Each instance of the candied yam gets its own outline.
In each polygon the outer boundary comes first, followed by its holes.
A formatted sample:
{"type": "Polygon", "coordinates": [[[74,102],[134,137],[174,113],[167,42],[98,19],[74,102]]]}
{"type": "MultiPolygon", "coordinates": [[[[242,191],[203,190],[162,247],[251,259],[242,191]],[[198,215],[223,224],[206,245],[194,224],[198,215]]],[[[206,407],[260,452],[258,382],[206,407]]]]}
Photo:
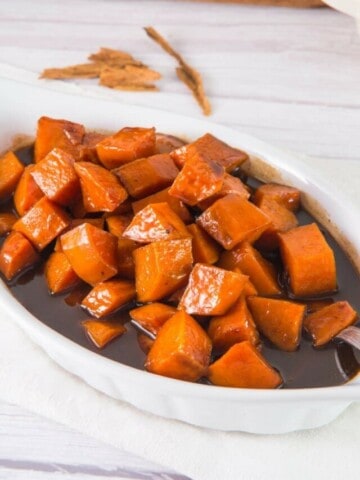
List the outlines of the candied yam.
{"type": "Polygon", "coordinates": [[[185,143],[185,142],[177,137],[170,135],[160,133],[156,133],[156,153],[160,154],[165,153],[169,153],[178,148],[182,147],[185,143]]]}
{"type": "Polygon", "coordinates": [[[102,230],[88,223],[84,223],[61,235],[61,246],[72,267],[79,277],[87,283],[93,285],[106,280],[116,275],[117,271],[117,238],[109,233],[102,230]]]}
{"type": "Polygon", "coordinates": [[[282,350],[291,352],[296,350],[300,342],[302,325],[307,306],[287,300],[273,299],[256,296],[254,297],[248,297],[247,301],[256,324],[261,333],[267,337],[275,346],[282,350]]]}
{"type": "Polygon", "coordinates": [[[154,342],[154,340],[147,335],[142,333],[137,333],[137,341],[140,348],[147,356],[152,347],[154,342]]]}
{"type": "Polygon", "coordinates": [[[79,179],[74,168],[74,158],[70,154],[56,147],[48,153],[43,159],[34,166],[30,173],[38,186],[48,199],[58,204],[66,206],[70,204],[80,191],[79,179]]]}
{"type": "Polygon", "coordinates": [[[207,160],[200,155],[194,155],[187,160],[182,169],[169,189],[169,194],[179,199],[190,206],[194,206],[199,202],[212,196],[221,190],[224,176],[224,168],[213,160],[207,160]]]}
{"type": "Polygon", "coordinates": [[[193,251],[194,263],[203,263],[212,264],[216,263],[219,258],[220,250],[219,246],[201,227],[196,224],[192,224],[187,226],[187,228],[192,237],[192,245],[193,251]]]}
{"type": "Polygon", "coordinates": [[[292,293],[296,296],[303,297],[317,295],[335,291],[337,286],[335,258],[332,250],[317,225],[314,223],[307,225],[297,227],[285,233],[279,234],[281,254],[285,269],[289,277],[289,282],[292,293]]]}
{"type": "MultiPolygon", "coordinates": [[[[254,296],[258,295],[258,292],[256,288],[249,278],[248,281],[246,283],[243,291],[243,295],[246,297],[250,296],[254,296]]],[[[241,273],[240,270],[236,269],[233,270],[238,272],[241,273]]]]}
{"type": "Polygon", "coordinates": [[[247,242],[245,242],[228,252],[223,252],[217,265],[223,268],[236,271],[237,267],[243,274],[248,275],[255,288],[260,295],[280,295],[281,291],[277,279],[277,273],[273,264],[262,257],[258,251],[247,242]]]}
{"type": "Polygon", "coordinates": [[[241,295],[237,301],[226,314],[212,318],[209,324],[208,330],[208,334],[212,342],[214,349],[218,351],[225,351],[235,344],[246,340],[255,345],[259,343],[259,335],[255,324],[251,314],[247,306],[245,296],[241,295]]]}
{"type": "Polygon", "coordinates": [[[345,328],[355,323],[357,317],[357,313],[347,301],[338,301],[319,310],[309,315],[305,318],[304,325],[305,330],[312,336],[314,346],[318,347],[326,344],[331,340],[345,328]]]}
{"type": "Polygon", "coordinates": [[[142,328],[146,330],[152,334],[156,336],[157,334],[164,324],[167,321],[177,312],[177,308],[164,304],[155,302],[130,310],[129,314],[133,321],[134,321],[142,328]]]}
{"type": "Polygon", "coordinates": [[[122,237],[123,233],[128,226],[131,222],[132,218],[132,215],[124,214],[120,214],[118,215],[112,215],[107,217],[106,220],[106,224],[108,229],[110,233],[118,237],[122,237]]]}
{"type": "Polygon", "coordinates": [[[4,155],[0,159],[0,199],[4,199],[12,195],[18,183],[25,168],[24,166],[13,152],[9,151],[4,155]]]}
{"type": "Polygon", "coordinates": [[[135,279],[135,264],[133,256],[133,252],[140,247],[140,244],[132,240],[124,238],[118,238],[117,255],[117,264],[118,272],[119,276],[129,279],[135,279]]]}
{"type": "Polygon", "coordinates": [[[79,146],[81,145],[85,132],[84,126],[80,124],[60,119],[55,119],[43,116],[38,121],[37,131],[34,149],[34,158],[36,163],[42,160],[49,152],[55,148],[60,148],[73,156],[77,160],[79,157],[79,146]]]}
{"type": "MultiPolygon", "coordinates": [[[[70,224],[69,225],[62,233],[63,234],[68,231],[76,227],[85,223],[89,223],[96,227],[100,229],[103,229],[104,223],[104,219],[102,218],[75,218],[70,220],[70,224]]],[[[56,252],[61,252],[62,250],[61,241],[61,237],[59,236],[56,240],[54,248],[55,253],[56,252]]]]}
{"type": "Polygon", "coordinates": [[[267,389],[279,387],[283,381],[279,373],[273,368],[268,363],[255,347],[248,341],[244,341],[233,346],[219,359],[209,366],[208,373],[208,379],[215,385],[239,388],[250,388],[267,389]]]}
{"type": "Polygon", "coordinates": [[[4,212],[6,213],[0,213],[0,237],[5,235],[10,232],[13,226],[16,222],[17,221],[17,217],[12,213],[8,213],[4,212]]]}
{"type": "Polygon", "coordinates": [[[15,190],[13,199],[16,210],[20,216],[24,216],[27,211],[31,209],[34,204],[44,196],[44,195],[32,176],[31,173],[35,167],[35,165],[30,165],[25,168],[17,185],[15,190]]]}
{"type": "Polygon", "coordinates": [[[104,168],[90,162],[77,162],[74,167],[80,179],[80,182],[84,207],[87,212],[98,212],[102,211],[107,212],[112,212],[115,210],[127,199],[128,195],[126,191],[121,185],[115,175],[104,168]]]}
{"type": "Polygon", "coordinates": [[[1,247],[0,252],[0,270],[6,278],[7,280],[11,280],[19,273],[25,269],[35,264],[39,260],[39,256],[28,239],[20,232],[13,231],[7,237],[1,247]]]}
{"type": "Polygon", "coordinates": [[[193,261],[191,239],[187,238],[185,239],[158,241],[136,249],[133,253],[135,264],[135,278],[138,301],[143,302],[151,302],[159,300],[170,295],[181,287],[185,285],[191,270],[193,261]]]}
{"type": "Polygon", "coordinates": [[[194,267],[190,275],[187,287],[179,304],[179,309],[184,310],[189,314],[206,315],[224,315],[239,297],[243,290],[248,278],[246,275],[229,271],[214,266],[197,263],[194,267]]]}
{"type": "Polygon", "coordinates": [[[311,314],[316,312],[325,307],[333,304],[334,300],[331,298],[327,298],[325,299],[311,300],[306,302],[307,308],[307,314],[311,314]]]}
{"type": "Polygon", "coordinates": [[[61,252],[53,252],[46,262],[44,273],[49,292],[53,294],[61,293],[78,285],[81,281],[71,266],[65,254],[61,252]]]}
{"type": "Polygon", "coordinates": [[[126,164],[113,171],[120,179],[127,191],[132,197],[137,199],[142,198],[159,191],[171,185],[179,172],[172,159],[168,154],[158,154],[146,158],[142,158],[126,164]]]}
{"type": "Polygon", "coordinates": [[[250,192],[249,189],[239,178],[229,174],[225,173],[222,186],[220,191],[214,195],[202,201],[197,205],[201,210],[205,210],[211,206],[215,201],[229,194],[234,194],[239,196],[247,200],[250,196],[250,192]]]}
{"type": "Polygon", "coordinates": [[[96,145],[101,141],[107,137],[107,135],[94,131],[92,132],[87,132],[84,136],[81,144],[79,148],[79,161],[84,161],[88,162],[99,163],[96,151],[96,145]]]}
{"type": "Polygon", "coordinates": [[[197,221],[204,230],[222,245],[225,249],[230,250],[241,242],[246,241],[251,243],[255,242],[270,225],[270,221],[264,213],[253,204],[237,195],[230,194],[218,200],[213,204],[198,217],[197,221]]]}
{"type": "Polygon", "coordinates": [[[147,206],[135,215],[131,222],[124,232],[122,236],[140,243],[147,243],[156,241],[190,237],[190,235],[185,225],[178,215],[171,209],[167,203],[156,203],[147,206]]]}
{"type": "Polygon", "coordinates": [[[39,251],[43,250],[45,247],[70,225],[70,219],[61,207],[53,203],[45,197],[42,197],[30,210],[13,225],[13,229],[22,233],[26,236],[39,251]]]}
{"type": "Polygon", "coordinates": [[[210,359],[211,349],[211,342],[207,335],[200,325],[189,315],[184,312],[176,312],[164,325],[160,330],[149,353],[146,361],[145,368],[149,371],[156,374],[188,381],[195,381],[206,374],[210,359]]]}
{"type": "Polygon", "coordinates": [[[295,188],[276,184],[264,184],[259,187],[255,192],[254,197],[254,203],[259,206],[265,200],[272,200],[282,205],[290,211],[295,212],[300,208],[300,199],[301,195],[299,190],[295,188]]]}
{"type": "Polygon", "coordinates": [[[110,342],[116,338],[120,337],[127,331],[125,326],[121,322],[111,321],[86,320],[81,322],[81,324],[85,331],[87,335],[94,345],[100,349],[104,347],[110,342]]]}
{"type": "Polygon", "coordinates": [[[96,152],[101,163],[108,169],[114,169],[139,158],[151,156],[155,154],[156,143],[155,130],[154,128],[132,128],[126,127],[115,134],[107,137],[101,141],[96,146],[96,152]]]}
{"type": "Polygon", "coordinates": [[[208,160],[214,161],[224,167],[226,171],[230,171],[243,163],[248,159],[248,155],[242,151],[229,146],[212,135],[207,133],[192,143],[179,148],[172,152],[171,155],[179,167],[183,166],[187,159],[196,154],[201,154],[208,160]]]}

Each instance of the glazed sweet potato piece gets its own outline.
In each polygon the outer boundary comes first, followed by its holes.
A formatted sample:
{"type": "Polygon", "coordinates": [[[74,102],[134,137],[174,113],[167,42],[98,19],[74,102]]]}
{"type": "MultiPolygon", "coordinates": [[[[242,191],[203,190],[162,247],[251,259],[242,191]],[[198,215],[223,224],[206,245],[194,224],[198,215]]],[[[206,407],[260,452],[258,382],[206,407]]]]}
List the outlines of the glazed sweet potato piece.
{"type": "Polygon", "coordinates": [[[229,252],[223,252],[217,265],[223,268],[236,271],[237,268],[243,273],[249,276],[249,278],[260,295],[272,296],[281,294],[281,290],[277,280],[277,273],[274,265],[262,257],[260,253],[253,247],[248,242],[244,242],[229,252]]]}
{"type": "Polygon", "coordinates": [[[306,306],[295,302],[279,299],[273,299],[256,296],[257,297],[249,297],[247,301],[256,325],[262,334],[266,336],[275,346],[282,350],[291,352],[296,350],[300,342],[302,325],[306,310],[306,306]]]}
{"type": "Polygon", "coordinates": [[[34,264],[39,260],[39,256],[28,239],[22,233],[13,231],[8,235],[0,249],[0,270],[6,278],[8,280],[12,280],[16,275],[34,264]]]}
{"type": "Polygon", "coordinates": [[[25,167],[16,156],[13,152],[10,151],[0,158],[0,200],[4,199],[12,195],[23,172],[25,167]]]}
{"type": "Polygon", "coordinates": [[[37,131],[35,143],[34,154],[35,163],[41,161],[49,152],[55,148],[60,148],[73,156],[77,161],[79,158],[79,148],[82,142],[85,132],[83,125],[65,120],[59,119],[55,119],[43,116],[38,121],[37,131]]]}
{"type": "Polygon", "coordinates": [[[96,145],[107,137],[107,135],[94,131],[90,132],[86,132],[84,136],[81,144],[79,147],[79,156],[78,160],[83,161],[95,163],[99,163],[99,162],[96,150],[96,145]]]}
{"type": "Polygon", "coordinates": [[[185,239],[158,241],[137,249],[133,253],[135,264],[135,274],[136,288],[138,301],[143,302],[150,302],[157,301],[165,297],[170,295],[178,289],[185,285],[191,270],[193,261],[191,239],[187,238],[185,239]]]}
{"type": "Polygon", "coordinates": [[[279,234],[281,256],[286,270],[289,276],[290,287],[292,292],[295,296],[303,297],[316,295],[335,291],[337,286],[336,275],[336,269],[334,253],[327,243],[318,226],[315,223],[295,228],[285,233],[279,234]]]}
{"type": "Polygon", "coordinates": [[[240,297],[230,310],[224,315],[213,317],[209,323],[208,334],[212,342],[214,349],[218,351],[225,351],[235,344],[246,340],[255,345],[259,343],[259,335],[255,324],[251,314],[247,306],[245,296],[241,295],[240,297]]]}
{"type": "Polygon", "coordinates": [[[184,310],[189,314],[206,315],[224,315],[240,296],[248,279],[246,275],[229,271],[214,266],[197,263],[194,267],[190,275],[187,287],[179,304],[179,309],[184,310]]]}
{"type": "Polygon", "coordinates": [[[104,168],[90,162],[77,162],[74,167],[79,177],[85,210],[88,212],[98,212],[102,211],[107,212],[112,212],[115,210],[127,199],[128,195],[126,191],[121,185],[115,175],[104,168]]]}
{"type": "Polygon", "coordinates": [[[169,153],[178,148],[182,147],[186,143],[184,141],[177,137],[170,135],[160,133],[156,133],[156,153],[169,153]]]}
{"type": "Polygon", "coordinates": [[[244,341],[233,346],[219,359],[212,364],[208,370],[208,379],[215,385],[240,388],[252,388],[265,389],[276,388],[282,384],[282,379],[279,373],[269,365],[265,359],[259,352],[256,347],[248,341],[244,341]]]}
{"type": "Polygon", "coordinates": [[[217,200],[229,194],[234,194],[239,196],[247,200],[250,196],[250,192],[248,188],[239,178],[229,174],[225,173],[222,186],[220,191],[214,195],[198,203],[198,207],[202,210],[206,210],[208,208],[217,200]]]}
{"type": "Polygon", "coordinates": [[[156,336],[157,334],[164,324],[167,321],[177,312],[177,308],[164,304],[155,302],[130,310],[129,314],[133,321],[141,327],[156,336]]]}
{"type": "Polygon", "coordinates": [[[118,238],[117,256],[118,262],[117,261],[118,272],[119,276],[129,279],[135,279],[135,264],[133,256],[134,251],[142,245],[137,242],[124,238],[118,238]]]}
{"type": "Polygon", "coordinates": [[[125,326],[121,322],[111,321],[86,320],[81,323],[89,339],[93,342],[95,346],[99,348],[103,348],[110,342],[116,338],[120,337],[127,331],[125,326]]]}
{"type": "Polygon", "coordinates": [[[131,222],[124,232],[122,237],[141,243],[147,243],[156,241],[190,237],[190,235],[185,225],[175,212],[171,209],[167,203],[158,203],[149,205],[135,215],[131,222]]]}
{"type": "Polygon", "coordinates": [[[13,229],[22,233],[26,236],[39,251],[43,250],[45,247],[70,225],[70,219],[63,209],[49,200],[45,197],[43,197],[22,217],[13,225],[13,229]]]}
{"type": "Polygon", "coordinates": [[[134,198],[139,199],[159,191],[171,185],[175,179],[179,171],[171,158],[168,154],[158,154],[146,158],[142,158],[126,164],[113,171],[120,179],[129,194],[134,198]]]}
{"type": "Polygon", "coordinates": [[[255,192],[254,197],[254,203],[259,206],[264,200],[272,200],[277,202],[282,205],[290,211],[295,212],[300,208],[300,202],[301,198],[300,192],[298,189],[291,187],[275,184],[264,184],[259,187],[255,192]]]}
{"type": "Polygon", "coordinates": [[[241,242],[246,241],[251,243],[255,242],[270,225],[271,223],[267,216],[257,207],[248,201],[235,194],[230,194],[218,200],[206,210],[202,214],[197,220],[201,227],[227,250],[230,250],[241,242]]]}
{"type": "Polygon", "coordinates": [[[5,235],[11,231],[12,227],[16,222],[17,221],[17,217],[12,213],[8,213],[4,212],[6,213],[0,213],[0,237],[5,235]]]}
{"type": "Polygon", "coordinates": [[[154,340],[147,335],[142,333],[137,333],[137,341],[140,348],[147,356],[153,346],[154,340]]]}
{"type": "Polygon", "coordinates": [[[203,263],[212,264],[216,263],[219,258],[220,250],[219,246],[198,224],[192,224],[187,226],[187,228],[192,237],[192,247],[193,251],[194,263],[203,263]]]}
{"type": "Polygon", "coordinates": [[[326,299],[311,300],[306,302],[307,310],[307,314],[311,314],[316,312],[320,310],[325,307],[326,307],[335,303],[333,299],[331,298],[324,298],[326,299]]]}
{"type": "MultiPolygon", "coordinates": [[[[249,278],[245,285],[244,289],[242,294],[246,297],[245,298],[249,296],[254,296],[258,295],[258,292],[256,288],[249,278]]],[[[242,273],[241,272],[240,270],[235,268],[234,271],[237,271],[238,273],[242,273]]]]}
{"type": "Polygon", "coordinates": [[[106,224],[108,229],[110,233],[120,238],[123,234],[125,230],[131,222],[132,218],[132,215],[128,214],[121,214],[117,215],[112,215],[107,217],[106,220],[106,224]]]}
{"type": "Polygon", "coordinates": [[[132,128],[126,127],[115,134],[107,137],[96,145],[96,151],[100,161],[106,168],[113,169],[137,159],[150,156],[155,154],[156,145],[155,128],[132,128]]]}
{"type": "Polygon", "coordinates": [[[35,165],[28,165],[25,169],[17,185],[15,190],[13,199],[16,210],[20,216],[24,216],[27,211],[31,209],[36,202],[41,199],[44,195],[32,176],[31,173],[35,167],[35,165]]]}
{"type": "Polygon", "coordinates": [[[305,329],[312,337],[314,346],[319,347],[326,344],[345,328],[355,323],[357,316],[356,312],[347,301],[338,301],[319,310],[309,315],[305,318],[304,325],[305,329]]]}
{"type": "MultiPolygon", "coordinates": [[[[70,220],[70,224],[69,225],[62,233],[63,234],[68,231],[76,227],[85,223],[89,223],[94,226],[100,229],[103,229],[104,225],[104,218],[75,218],[70,220]]],[[[61,252],[62,250],[61,241],[61,237],[59,236],[56,240],[54,248],[55,253],[56,252],[61,252]]]]}
{"type": "Polygon", "coordinates": [[[65,233],[61,237],[61,246],[71,265],[74,270],[80,278],[91,285],[95,285],[99,282],[102,282],[116,275],[118,270],[117,265],[117,238],[109,233],[102,230],[88,223],[84,223],[65,233]]]}
{"type": "Polygon", "coordinates": [[[205,332],[197,322],[189,315],[184,312],[178,312],[169,319],[160,330],[149,353],[144,367],[149,371],[156,374],[188,381],[195,381],[206,374],[210,359],[211,349],[211,344],[210,340],[205,332]]]}
{"type": "Polygon", "coordinates": [[[49,292],[53,294],[61,293],[78,285],[81,281],[71,266],[65,254],[61,252],[53,252],[46,262],[44,273],[49,292]]]}

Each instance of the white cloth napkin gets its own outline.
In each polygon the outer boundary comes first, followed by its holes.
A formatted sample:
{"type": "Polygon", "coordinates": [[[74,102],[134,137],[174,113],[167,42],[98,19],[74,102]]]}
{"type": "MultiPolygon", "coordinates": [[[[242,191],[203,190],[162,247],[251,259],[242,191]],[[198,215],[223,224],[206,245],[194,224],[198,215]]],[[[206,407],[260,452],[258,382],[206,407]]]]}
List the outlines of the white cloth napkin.
{"type": "MultiPolygon", "coordinates": [[[[360,404],[354,404],[342,415],[330,425],[317,429],[281,435],[264,436],[241,433],[212,431],[165,419],[142,412],[123,402],[115,400],[95,390],[57,365],[15,325],[2,314],[0,320],[0,399],[62,423],[110,444],[171,468],[196,480],[231,480],[284,479],[325,478],[329,480],[343,478],[351,480],[359,477],[356,470],[360,440],[360,404]]],[[[347,161],[340,169],[338,163],[304,158],[304,160],[316,165],[333,183],[334,189],[346,189],[351,201],[360,205],[360,196],[355,179],[359,178],[359,162],[347,161]]],[[[0,65],[0,75],[36,82],[35,75],[0,65]]],[[[73,88],[66,84],[65,89],[73,88]]]]}

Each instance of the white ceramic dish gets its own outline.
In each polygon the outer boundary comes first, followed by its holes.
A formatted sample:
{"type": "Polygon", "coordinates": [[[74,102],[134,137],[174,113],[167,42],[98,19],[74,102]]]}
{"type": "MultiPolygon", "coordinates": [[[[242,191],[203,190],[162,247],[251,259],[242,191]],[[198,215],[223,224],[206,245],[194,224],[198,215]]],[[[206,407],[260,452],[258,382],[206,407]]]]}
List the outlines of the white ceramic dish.
{"type": "MultiPolygon", "coordinates": [[[[324,388],[268,391],[245,389],[230,389],[189,383],[153,375],[118,363],[91,352],[64,337],[43,324],[33,316],[12,297],[5,285],[0,281],[0,301],[1,311],[12,319],[61,366],[80,377],[95,388],[111,396],[128,402],[143,410],[166,417],[181,420],[192,424],[215,429],[244,431],[256,433],[279,433],[315,427],[328,423],[346,409],[349,404],[360,399],[360,382],[358,378],[344,386],[324,388]]],[[[34,135],[37,118],[43,115],[66,118],[83,123],[89,128],[100,128],[113,130],[124,125],[156,126],[158,130],[193,139],[208,131],[230,144],[244,149],[259,158],[266,159],[268,168],[260,167],[264,179],[277,179],[300,188],[307,198],[311,196],[331,214],[331,221],[352,246],[352,254],[355,261],[359,260],[360,242],[359,209],[348,208],[340,193],[334,197],[329,186],[297,157],[272,147],[254,138],[204,120],[196,120],[164,112],[123,105],[119,103],[70,95],[11,81],[0,79],[1,104],[0,123],[0,150],[10,147],[12,138],[20,134],[34,135]]]]}

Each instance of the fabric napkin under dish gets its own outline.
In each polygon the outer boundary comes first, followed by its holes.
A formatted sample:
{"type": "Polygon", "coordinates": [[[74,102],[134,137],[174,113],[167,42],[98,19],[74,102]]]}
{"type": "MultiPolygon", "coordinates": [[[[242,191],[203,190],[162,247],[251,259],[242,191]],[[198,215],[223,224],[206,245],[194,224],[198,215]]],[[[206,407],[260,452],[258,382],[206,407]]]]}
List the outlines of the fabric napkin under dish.
{"type": "MultiPolygon", "coordinates": [[[[0,322],[0,400],[18,405],[35,413],[59,422],[114,446],[169,467],[195,480],[239,480],[325,478],[329,480],[343,478],[351,480],[359,477],[356,469],[360,440],[360,404],[354,404],[334,422],[322,428],[280,435],[255,435],[243,433],[214,431],[191,426],[181,422],[168,420],[142,412],[125,403],[111,398],[97,391],[57,365],[14,324],[1,313],[0,322]]],[[[335,195],[337,190],[345,191],[352,203],[360,206],[360,194],[357,183],[359,176],[360,163],[346,160],[340,169],[338,161],[323,161],[303,157],[304,161],[323,174],[332,184],[335,195]]],[[[0,64],[0,76],[31,82],[37,82],[34,74],[0,64]]],[[[72,85],[55,83],[53,88],[74,91],[72,85]]],[[[84,94],[96,95],[92,92],[82,90],[84,94]]]]}

